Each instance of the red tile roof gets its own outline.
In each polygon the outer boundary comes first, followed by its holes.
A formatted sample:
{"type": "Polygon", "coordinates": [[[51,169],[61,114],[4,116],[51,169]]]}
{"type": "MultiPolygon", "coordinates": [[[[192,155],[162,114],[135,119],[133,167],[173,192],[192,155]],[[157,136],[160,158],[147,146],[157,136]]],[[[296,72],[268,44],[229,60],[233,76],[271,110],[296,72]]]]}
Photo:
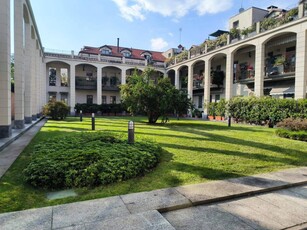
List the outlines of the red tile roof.
{"type": "MultiPolygon", "coordinates": [[[[99,51],[102,47],[106,47],[112,50],[112,53],[109,55],[104,55],[106,56],[112,56],[119,57],[123,57],[123,54],[120,52],[123,50],[127,50],[132,51],[132,53],[131,58],[144,60],[144,56],[142,56],[142,53],[147,52],[151,53],[153,61],[157,61],[164,62],[166,58],[162,55],[162,52],[153,51],[137,49],[133,48],[121,47],[119,47],[119,51],[118,53],[118,48],[117,46],[105,45],[100,47],[96,47],[84,46],[84,48],[78,53],[81,54],[92,54],[97,55],[101,52],[99,51]]],[[[102,55],[103,57],[103,54],[101,54],[102,55]]]]}

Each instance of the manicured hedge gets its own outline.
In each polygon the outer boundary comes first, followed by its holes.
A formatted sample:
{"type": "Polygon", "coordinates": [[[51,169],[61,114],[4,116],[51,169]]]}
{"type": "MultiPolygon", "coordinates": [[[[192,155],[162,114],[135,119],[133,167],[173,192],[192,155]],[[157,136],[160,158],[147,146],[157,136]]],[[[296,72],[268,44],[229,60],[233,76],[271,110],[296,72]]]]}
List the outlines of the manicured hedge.
{"type": "Polygon", "coordinates": [[[276,132],[277,135],[281,137],[292,139],[294,140],[307,141],[307,131],[293,131],[285,129],[277,129],[276,132]]]}
{"type": "Polygon", "coordinates": [[[276,134],[279,136],[292,139],[304,141],[307,141],[307,119],[303,119],[297,118],[296,119],[292,118],[287,118],[277,124],[278,129],[276,130],[276,134]]]}
{"type": "Polygon", "coordinates": [[[123,112],[127,110],[126,109],[122,104],[100,104],[102,105],[94,104],[81,104],[77,103],[75,106],[75,109],[77,113],[81,113],[80,112],[81,109],[83,113],[95,113],[99,112],[104,113],[111,113],[118,114],[123,112]]]}
{"type": "Polygon", "coordinates": [[[31,162],[24,171],[25,181],[30,184],[36,187],[53,189],[102,185],[125,180],[142,175],[151,170],[158,164],[162,148],[153,143],[146,141],[138,141],[134,144],[128,144],[125,137],[99,132],[85,132],[83,133],[77,133],[67,136],[50,139],[42,143],[35,146],[31,162]]]}
{"type": "MultiPolygon", "coordinates": [[[[297,100],[291,99],[280,99],[269,97],[235,97],[228,101],[225,106],[226,110],[226,114],[230,114],[236,121],[257,124],[267,124],[269,121],[274,124],[285,119],[289,117],[298,118],[307,118],[307,99],[301,99],[297,100]]],[[[214,105],[215,108],[220,108],[219,103],[224,103],[223,101],[215,104],[214,105]]],[[[213,107],[209,103],[209,110],[213,107]]]]}

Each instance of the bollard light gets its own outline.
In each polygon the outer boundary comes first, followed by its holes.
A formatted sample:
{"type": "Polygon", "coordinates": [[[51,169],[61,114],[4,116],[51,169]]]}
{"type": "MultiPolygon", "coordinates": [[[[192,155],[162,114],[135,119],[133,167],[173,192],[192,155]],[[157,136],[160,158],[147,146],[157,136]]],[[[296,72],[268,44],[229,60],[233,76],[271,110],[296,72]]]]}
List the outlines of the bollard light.
{"type": "Polygon", "coordinates": [[[82,116],[82,110],[80,110],[80,121],[81,123],[83,119],[82,116]]]}
{"type": "Polygon", "coordinates": [[[130,144],[134,144],[134,123],[133,121],[129,121],[128,124],[128,143],[130,144]]]}
{"type": "Polygon", "coordinates": [[[231,116],[228,116],[228,127],[231,127],[231,116]]]}
{"type": "Polygon", "coordinates": [[[92,130],[95,130],[95,115],[96,114],[92,113],[92,130]]]}

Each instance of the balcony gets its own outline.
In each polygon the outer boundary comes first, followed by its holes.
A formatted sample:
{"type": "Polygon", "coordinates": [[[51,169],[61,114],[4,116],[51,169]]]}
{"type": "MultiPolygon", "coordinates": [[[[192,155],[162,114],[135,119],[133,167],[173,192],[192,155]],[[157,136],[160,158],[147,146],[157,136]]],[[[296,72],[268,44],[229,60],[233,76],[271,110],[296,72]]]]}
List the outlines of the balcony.
{"type": "Polygon", "coordinates": [[[193,89],[200,89],[204,88],[204,85],[203,80],[194,80],[193,83],[193,89]]]}
{"type": "Polygon", "coordinates": [[[97,88],[97,79],[92,77],[91,78],[83,77],[77,77],[76,75],[75,82],[75,87],[76,89],[87,90],[96,90],[97,88]]]}
{"type": "Polygon", "coordinates": [[[165,66],[164,62],[158,62],[154,61],[153,63],[147,63],[147,61],[138,59],[129,58],[125,57],[126,58],[119,57],[99,55],[83,55],[85,56],[74,55],[73,53],[69,54],[68,52],[51,50],[48,52],[44,52],[44,57],[62,59],[80,60],[87,61],[100,62],[114,64],[126,64],[134,66],[146,66],[150,64],[158,68],[164,68],[165,66]]]}

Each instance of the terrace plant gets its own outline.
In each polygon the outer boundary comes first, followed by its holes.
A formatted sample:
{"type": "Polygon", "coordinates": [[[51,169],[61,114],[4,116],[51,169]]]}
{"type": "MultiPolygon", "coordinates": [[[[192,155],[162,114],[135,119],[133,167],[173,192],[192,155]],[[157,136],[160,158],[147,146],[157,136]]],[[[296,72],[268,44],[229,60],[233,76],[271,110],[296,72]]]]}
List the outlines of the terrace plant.
{"type": "Polygon", "coordinates": [[[237,28],[231,28],[230,33],[231,39],[234,39],[239,38],[240,34],[240,30],[237,28]]]}

